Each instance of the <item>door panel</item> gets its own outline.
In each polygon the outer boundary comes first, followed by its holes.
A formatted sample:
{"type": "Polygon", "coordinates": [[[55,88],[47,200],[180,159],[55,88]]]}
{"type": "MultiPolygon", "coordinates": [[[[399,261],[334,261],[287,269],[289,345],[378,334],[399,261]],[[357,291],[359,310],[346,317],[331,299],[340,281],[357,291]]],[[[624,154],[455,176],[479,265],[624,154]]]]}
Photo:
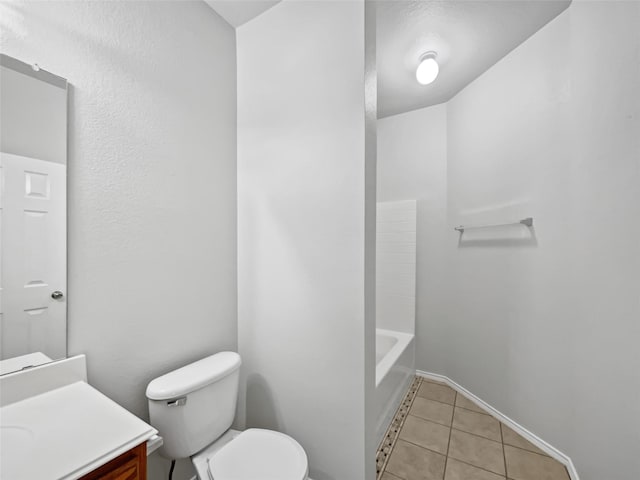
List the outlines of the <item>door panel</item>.
{"type": "Polygon", "coordinates": [[[33,352],[41,352],[52,358],[60,358],[66,354],[66,297],[56,300],[50,296],[55,291],[66,292],[66,165],[8,154],[0,153],[0,169],[2,173],[1,234],[1,304],[2,337],[0,341],[0,360],[33,352]]]}

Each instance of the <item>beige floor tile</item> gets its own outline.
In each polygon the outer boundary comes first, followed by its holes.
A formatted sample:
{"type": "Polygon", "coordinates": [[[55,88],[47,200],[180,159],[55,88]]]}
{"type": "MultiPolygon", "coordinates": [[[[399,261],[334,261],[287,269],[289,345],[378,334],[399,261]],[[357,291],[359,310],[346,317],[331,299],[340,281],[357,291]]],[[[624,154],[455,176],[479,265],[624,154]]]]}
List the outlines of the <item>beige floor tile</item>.
{"type": "Polygon", "coordinates": [[[398,440],[394,448],[385,470],[387,472],[397,476],[405,480],[440,480],[443,478],[445,465],[445,456],[436,453],[431,451],[406,442],[402,440],[398,440]]]}
{"type": "Polygon", "coordinates": [[[449,439],[450,427],[431,422],[412,415],[409,415],[406,419],[399,436],[403,440],[446,455],[449,439]]]}
{"type": "Polygon", "coordinates": [[[491,416],[456,407],[453,420],[453,427],[457,429],[497,441],[501,443],[500,423],[491,416]]]}
{"type": "Polygon", "coordinates": [[[421,397],[416,397],[412,405],[409,413],[418,417],[448,426],[451,425],[453,414],[453,406],[421,397]]]}
{"type": "Polygon", "coordinates": [[[533,452],[546,456],[547,454],[527,440],[521,436],[509,427],[501,423],[503,439],[504,444],[513,446],[533,452]]]}
{"type": "Polygon", "coordinates": [[[517,480],[569,480],[568,474],[564,465],[551,458],[507,445],[504,448],[508,477],[517,480]]]}
{"type": "Polygon", "coordinates": [[[504,480],[505,477],[472,466],[461,462],[450,457],[447,461],[446,470],[444,480],[504,480]]]}
{"type": "Polygon", "coordinates": [[[480,413],[487,414],[487,412],[485,411],[463,395],[458,393],[456,397],[456,406],[470,410],[480,413]]]}
{"type": "Polygon", "coordinates": [[[424,378],[423,376],[422,380],[423,382],[427,382],[436,384],[441,385],[446,385],[446,383],[442,381],[439,381],[434,379],[428,378],[424,378]]]}
{"type": "Polygon", "coordinates": [[[428,382],[422,382],[417,394],[418,396],[432,400],[438,401],[452,405],[454,404],[456,393],[453,389],[445,385],[428,382]]]}
{"type": "Polygon", "coordinates": [[[381,480],[403,480],[398,477],[387,472],[384,472],[381,478],[381,480]]]}
{"type": "Polygon", "coordinates": [[[500,475],[505,475],[504,460],[502,447],[501,443],[493,441],[464,432],[452,430],[449,448],[449,456],[462,461],[491,471],[500,475]]]}

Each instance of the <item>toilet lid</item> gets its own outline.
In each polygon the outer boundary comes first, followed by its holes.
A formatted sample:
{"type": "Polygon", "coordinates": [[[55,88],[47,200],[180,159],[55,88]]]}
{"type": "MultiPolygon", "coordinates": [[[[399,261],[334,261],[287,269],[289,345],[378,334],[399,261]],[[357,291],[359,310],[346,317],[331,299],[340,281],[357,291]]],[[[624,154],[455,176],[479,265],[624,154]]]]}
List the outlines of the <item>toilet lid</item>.
{"type": "Polygon", "coordinates": [[[308,472],[308,466],[306,454],[297,441],[286,435],[275,431],[259,429],[248,429],[240,434],[216,453],[208,460],[210,477],[214,480],[306,480],[308,472]]]}

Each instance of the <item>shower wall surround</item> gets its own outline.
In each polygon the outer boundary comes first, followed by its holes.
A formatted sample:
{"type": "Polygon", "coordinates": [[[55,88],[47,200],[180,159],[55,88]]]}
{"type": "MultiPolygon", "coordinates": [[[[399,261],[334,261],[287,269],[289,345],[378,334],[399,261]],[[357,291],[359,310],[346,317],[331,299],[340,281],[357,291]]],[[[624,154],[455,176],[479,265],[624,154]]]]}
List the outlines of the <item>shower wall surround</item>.
{"type": "Polygon", "coordinates": [[[382,119],[379,128],[381,196],[386,199],[414,197],[418,177],[425,182],[419,205],[430,204],[433,215],[419,217],[418,238],[430,238],[431,248],[418,249],[417,368],[448,376],[571,457],[582,480],[640,478],[640,412],[638,374],[640,366],[636,339],[640,338],[640,242],[640,144],[640,69],[638,64],[640,12],[639,2],[576,2],[446,104],[382,119]],[[501,232],[485,232],[482,242],[472,241],[452,230],[458,224],[480,224],[515,220],[535,215],[534,235],[523,241],[505,241],[501,232]],[[399,166],[403,173],[385,174],[402,151],[416,153],[399,166]],[[445,128],[446,148],[434,146],[445,128]],[[404,195],[397,176],[403,176],[407,191],[404,195]]]}
{"type": "Polygon", "coordinates": [[[411,334],[415,334],[416,274],[416,200],[406,200],[393,202],[377,202],[376,263],[376,328],[411,334]]]}
{"type": "MultiPolygon", "coordinates": [[[[69,354],[86,353],[90,383],[138,416],[148,417],[144,389],[148,381],[164,372],[216,351],[236,348],[236,66],[235,31],[203,2],[0,2],[1,51],[64,76],[69,80],[69,201],[68,330],[69,354]]],[[[149,478],[166,478],[168,461],[150,457],[149,478]]],[[[185,480],[192,476],[190,462],[179,462],[174,479],[185,480]]]]}

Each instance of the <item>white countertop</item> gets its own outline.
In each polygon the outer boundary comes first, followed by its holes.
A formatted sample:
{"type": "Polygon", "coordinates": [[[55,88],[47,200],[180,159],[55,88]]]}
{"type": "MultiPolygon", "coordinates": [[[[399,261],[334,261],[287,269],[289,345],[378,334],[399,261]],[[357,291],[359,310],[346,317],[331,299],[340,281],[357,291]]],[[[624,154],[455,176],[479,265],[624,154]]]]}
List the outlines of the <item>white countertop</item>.
{"type": "Polygon", "coordinates": [[[61,479],[68,480],[76,479],[100,466],[157,434],[155,429],[83,381],[73,383],[0,407],[0,430],[2,434],[0,449],[0,479],[7,480],[61,479]]]}

